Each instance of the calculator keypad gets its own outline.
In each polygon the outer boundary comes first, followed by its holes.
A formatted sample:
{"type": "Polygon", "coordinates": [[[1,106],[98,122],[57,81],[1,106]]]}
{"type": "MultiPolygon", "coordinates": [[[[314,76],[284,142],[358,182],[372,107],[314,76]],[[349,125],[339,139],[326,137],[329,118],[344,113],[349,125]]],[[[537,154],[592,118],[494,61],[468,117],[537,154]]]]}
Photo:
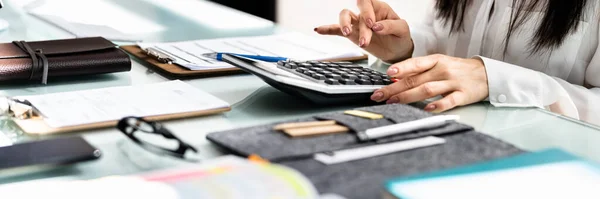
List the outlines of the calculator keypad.
{"type": "Polygon", "coordinates": [[[309,61],[305,62],[289,61],[281,61],[277,63],[279,68],[318,82],[329,85],[388,85],[394,83],[390,79],[390,77],[377,71],[354,64],[350,62],[331,62],[309,61]]]}

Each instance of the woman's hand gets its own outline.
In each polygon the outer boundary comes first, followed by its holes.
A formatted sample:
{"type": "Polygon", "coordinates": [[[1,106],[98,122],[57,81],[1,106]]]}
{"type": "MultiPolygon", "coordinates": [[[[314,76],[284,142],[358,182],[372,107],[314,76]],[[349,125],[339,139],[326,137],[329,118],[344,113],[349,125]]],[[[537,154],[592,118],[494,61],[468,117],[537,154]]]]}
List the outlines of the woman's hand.
{"type": "Polygon", "coordinates": [[[387,72],[390,77],[395,77],[398,81],[375,92],[371,97],[372,100],[379,102],[387,101],[387,103],[401,103],[406,104],[421,101],[441,95],[445,97],[426,106],[425,110],[432,112],[442,112],[458,106],[466,105],[478,102],[483,100],[489,95],[487,77],[483,61],[476,59],[467,59],[452,57],[444,55],[431,55],[423,57],[413,58],[390,66],[387,72]]]}
{"type": "Polygon", "coordinates": [[[359,16],[346,9],[340,12],[339,24],[327,25],[314,28],[317,33],[327,35],[337,35],[346,37],[356,44],[382,60],[389,63],[393,63],[407,59],[412,56],[413,48],[413,44],[408,25],[405,20],[401,19],[392,9],[387,3],[376,0],[358,0],[358,6],[361,12],[359,16]]]}

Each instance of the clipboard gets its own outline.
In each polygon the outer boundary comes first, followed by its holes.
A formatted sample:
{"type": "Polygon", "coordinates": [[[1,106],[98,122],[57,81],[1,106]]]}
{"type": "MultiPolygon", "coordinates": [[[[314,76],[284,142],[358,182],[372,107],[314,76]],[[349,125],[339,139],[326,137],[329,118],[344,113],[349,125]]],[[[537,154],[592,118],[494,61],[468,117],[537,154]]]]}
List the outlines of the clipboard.
{"type": "Polygon", "coordinates": [[[5,110],[12,120],[24,133],[32,135],[45,135],[97,129],[115,127],[120,119],[129,116],[141,117],[149,121],[163,121],[212,115],[232,110],[230,104],[210,94],[179,80],[172,81],[162,82],[137,86],[131,86],[115,87],[47,94],[34,96],[24,96],[13,98],[6,98],[8,110],[5,110]],[[164,106],[169,103],[176,103],[169,106],[164,106]],[[106,97],[113,99],[107,101],[106,97]]]}
{"type": "MultiPolygon", "coordinates": [[[[155,57],[150,56],[145,53],[143,49],[136,45],[125,45],[119,47],[134,57],[143,62],[143,66],[144,65],[167,77],[172,79],[179,78],[199,78],[229,75],[247,73],[237,67],[231,68],[208,69],[204,70],[190,70],[188,69],[173,63],[173,64],[164,63],[160,61],[155,57]]],[[[358,61],[368,59],[368,54],[363,54],[362,56],[352,57],[340,59],[322,60],[323,61],[358,61]]]]}
{"type": "MultiPolygon", "coordinates": [[[[19,126],[24,133],[31,135],[36,135],[40,136],[47,135],[63,133],[70,133],[79,131],[92,130],[96,130],[106,128],[115,127],[119,120],[104,122],[73,126],[57,128],[50,127],[43,118],[39,116],[36,116],[29,119],[21,119],[13,118],[13,122],[19,126]]],[[[208,116],[230,111],[232,109],[229,107],[223,108],[208,110],[204,110],[200,111],[183,113],[162,115],[156,116],[142,117],[149,121],[167,121],[179,119],[203,116],[208,116]]]]}

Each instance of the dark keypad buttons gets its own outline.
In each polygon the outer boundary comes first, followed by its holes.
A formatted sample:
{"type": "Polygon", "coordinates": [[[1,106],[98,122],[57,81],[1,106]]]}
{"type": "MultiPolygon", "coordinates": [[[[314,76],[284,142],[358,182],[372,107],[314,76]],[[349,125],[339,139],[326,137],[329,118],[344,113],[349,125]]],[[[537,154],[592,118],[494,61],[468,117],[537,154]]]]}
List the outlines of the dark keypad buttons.
{"type": "Polygon", "coordinates": [[[384,85],[388,85],[394,83],[389,79],[384,79],[382,80],[384,85]]]}
{"type": "Polygon", "coordinates": [[[369,76],[373,79],[384,79],[379,75],[371,75],[369,76]]]}
{"type": "Polygon", "coordinates": [[[341,83],[336,79],[329,79],[325,80],[326,85],[327,84],[334,85],[338,85],[341,83]]]}
{"type": "Polygon", "coordinates": [[[346,79],[350,79],[353,80],[359,78],[355,75],[351,74],[342,74],[342,78],[346,79]]]}
{"type": "Polygon", "coordinates": [[[330,71],[322,70],[324,71],[320,72],[320,74],[326,75],[330,74],[334,74],[330,71]]]}
{"type": "Polygon", "coordinates": [[[308,70],[304,72],[305,75],[313,77],[312,76],[313,74],[317,74],[313,71],[308,70]]]}
{"type": "Polygon", "coordinates": [[[296,69],[296,72],[303,73],[304,73],[307,69],[303,67],[300,67],[296,69]]]}
{"type": "Polygon", "coordinates": [[[388,85],[393,83],[389,76],[388,76],[383,73],[348,62],[330,62],[310,61],[306,62],[302,61],[289,61],[285,62],[276,62],[281,69],[289,71],[295,71],[303,75],[305,78],[317,80],[323,84],[334,85],[388,85]]]}
{"type": "Polygon", "coordinates": [[[319,64],[313,64],[313,66],[321,68],[327,67],[327,65],[322,63],[317,63],[319,64]]]}
{"type": "Polygon", "coordinates": [[[358,79],[354,81],[356,82],[356,83],[360,85],[373,85],[373,83],[368,79],[358,79]]]}
{"type": "Polygon", "coordinates": [[[321,74],[316,73],[312,75],[313,78],[319,80],[324,80],[327,78],[325,76],[321,74]]]}
{"type": "Polygon", "coordinates": [[[364,75],[359,75],[358,78],[360,79],[364,79],[369,80],[372,78],[370,76],[364,75]]]}
{"type": "Polygon", "coordinates": [[[322,73],[324,70],[325,69],[319,68],[312,68],[312,71],[319,73],[322,73]]]}
{"type": "Polygon", "coordinates": [[[299,66],[306,67],[306,68],[311,67],[312,67],[312,65],[308,63],[300,63],[299,66]]]}
{"type": "Polygon", "coordinates": [[[363,67],[359,65],[352,64],[350,65],[340,65],[341,67],[346,68],[363,68],[363,67]]]}
{"type": "Polygon", "coordinates": [[[298,68],[298,65],[294,63],[286,63],[284,67],[292,69],[294,69],[298,68]]]}
{"type": "Polygon", "coordinates": [[[330,71],[335,74],[342,75],[342,74],[346,74],[346,72],[345,71],[335,70],[330,71]]]}
{"type": "Polygon", "coordinates": [[[385,85],[383,81],[381,80],[383,79],[373,79],[371,80],[374,86],[375,85],[385,85]]]}
{"type": "Polygon", "coordinates": [[[342,79],[338,81],[340,82],[339,83],[346,85],[354,85],[357,83],[352,79],[342,79]]]}
{"type": "Polygon", "coordinates": [[[331,74],[327,75],[324,75],[328,78],[338,80],[343,78],[339,75],[337,74],[336,74],[331,74]]]}

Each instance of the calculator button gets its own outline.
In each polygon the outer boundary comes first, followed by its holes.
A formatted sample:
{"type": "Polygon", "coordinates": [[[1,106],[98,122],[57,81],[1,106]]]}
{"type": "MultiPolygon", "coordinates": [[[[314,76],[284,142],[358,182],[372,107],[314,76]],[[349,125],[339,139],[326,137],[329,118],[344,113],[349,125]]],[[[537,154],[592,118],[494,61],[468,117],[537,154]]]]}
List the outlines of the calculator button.
{"type": "Polygon", "coordinates": [[[327,84],[334,85],[338,85],[341,83],[336,79],[329,79],[325,80],[326,85],[327,84]]]}
{"type": "Polygon", "coordinates": [[[319,73],[323,72],[325,70],[321,68],[312,68],[312,71],[319,73]]]}
{"type": "Polygon", "coordinates": [[[373,79],[384,79],[379,75],[371,75],[369,76],[373,79]]]}
{"type": "Polygon", "coordinates": [[[383,79],[371,79],[371,80],[374,86],[375,85],[385,85],[383,81],[381,80],[383,79]]]}
{"type": "Polygon", "coordinates": [[[334,63],[330,63],[326,65],[330,67],[338,68],[341,66],[339,65],[334,63]]]}
{"type": "Polygon", "coordinates": [[[364,75],[359,75],[358,77],[359,79],[363,79],[370,80],[371,79],[370,76],[364,75]]]}
{"type": "Polygon", "coordinates": [[[319,80],[325,80],[326,78],[325,76],[321,74],[316,73],[312,75],[312,78],[319,80]]]}
{"type": "Polygon", "coordinates": [[[345,71],[337,70],[332,70],[331,72],[335,74],[342,75],[342,74],[346,74],[346,72],[345,71]]]}
{"type": "Polygon", "coordinates": [[[340,82],[338,83],[345,85],[356,85],[356,82],[352,79],[342,79],[338,81],[340,82]]]}
{"type": "Polygon", "coordinates": [[[319,64],[313,64],[313,66],[321,68],[326,67],[327,67],[327,65],[322,63],[317,63],[319,64]]]}
{"type": "Polygon", "coordinates": [[[308,63],[300,63],[299,66],[306,67],[306,68],[311,67],[312,67],[312,65],[308,63]]]}
{"type": "Polygon", "coordinates": [[[303,73],[304,73],[307,69],[303,67],[300,67],[296,69],[296,72],[303,73]]]}
{"type": "Polygon", "coordinates": [[[341,67],[346,68],[363,68],[363,67],[359,65],[352,64],[350,65],[340,65],[341,67]]]}
{"type": "Polygon", "coordinates": [[[356,82],[356,83],[360,85],[373,85],[373,83],[368,79],[358,79],[354,81],[356,82]]]}
{"type": "Polygon", "coordinates": [[[285,65],[286,62],[282,60],[281,60],[277,62],[277,65],[283,65],[281,66],[285,65]]]}
{"type": "Polygon", "coordinates": [[[329,74],[324,76],[326,76],[326,77],[330,79],[333,79],[338,80],[343,78],[339,75],[337,74],[336,74],[329,74]]]}
{"type": "Polygon", "coordinates": [[[360,68],[353,68],[350,70],[357,72],[361,72],[364,71],[360,68]]]}
{"type": "Polygon", "coordinates": [[[308,71],[304,71],[304,74],[308,76],[311,76],[311,78],[314,73],[315,75],[315,72],[314,71],[306,70],[308,71]]]}
{"type": "Polygon", "coordinates": [[[327,75],[333,74],[333,73],[329,71],[325,71],[325,70],[321,72],[320,73],[320,74],[327,75]]]}
{"type": "Polygon", "coordinates": [[[295,63],[286,63],[285,66],[287,68],[294,69],[298,68],[298,65],[295,63]]]}
{"type": "Polygon", "coordinates": [[[333,62],[327,61],[321,61],[321,63],[325,64],[329,64],[333,62]]]}
{"type": "Polygon", "coordinates": [[[357,79],[359,78],[355,75],[351,74],[342,74],[342,76],[341,74],[342,78],[346,79],[350,79],[355,80],[353,79],[357,79]]]}
{"type": "Polygon", "coordinates": [[[382,79],[384,85],[388,85],[394,83],[389,79],[382,79]]]}

